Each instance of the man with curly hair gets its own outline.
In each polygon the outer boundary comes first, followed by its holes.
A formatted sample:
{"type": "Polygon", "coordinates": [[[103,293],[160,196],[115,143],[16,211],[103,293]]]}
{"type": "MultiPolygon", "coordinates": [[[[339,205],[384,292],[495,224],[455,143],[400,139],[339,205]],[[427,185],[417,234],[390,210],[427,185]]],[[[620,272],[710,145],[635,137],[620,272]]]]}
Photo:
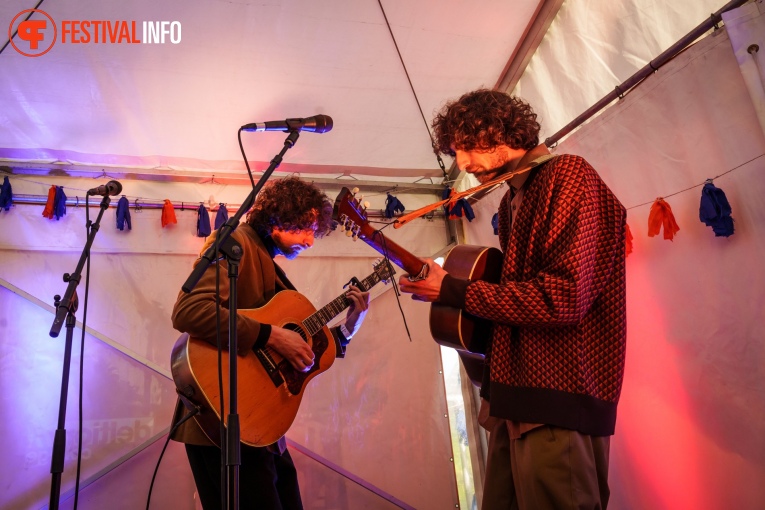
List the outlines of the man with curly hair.
{"type": "Polygon", "coordinates": [[[610,436],[614,434],[617,406],[623,379],[626,339],[625,268],[625,209],[586,160],[574,155],[553,155],[538,140],[540,127],[532,108],[520,99],[498,91],[476,90],[445,106],[433,121],[437,152],[452,155],[460,168],[485,183],[505,173],[518,171],[509,181],[498,212],[500,246],[504,254],[500,283],[464,280],[451,276],[431,260],[427,277],[420,281],[400,280],[401,290],[420,300],[438,302],[493,321],[492,339],[486,356],[479,421],[490,433],[482,509],[605,509],[610,495],[607,480],[610,436]]]}
{"type": "MultiPolygon", "coordinates": [[[[244,249],[239,268],[236,309],[262,308],[279,290],[295,289],[273,259],[277,254],[293,259],[312,246],[316,237],[321,237],[329,232],[332,224],[332,203],[317,187],[296,178],[284,178],[263,186],[245,220],[231,235],[244,249]]],[[[239,499],[241,508],[285,509],[302,509],[302,504],[295,467],[283,437],[274,444],[260,448],[241,445],[240,486],[239,499]]],[[[221,450],[212,443],[194,420],[187,420],[174,433],[171,438],[184,443],[202,505],[205,510],[221,508],[221,450]]],[[[314,352],[296,331],[258,322],[254,318],[239,314],[237,320],[238,353],[242,355],[253,349],[268,347],[276,351],[298,371],[308,372],[314,364],[314,352]]],[[[190,294],[180,291],[172,315],[173,327],[194,337],[216,344],[216,270],[210,265],[190,294]]],[[[351,285],[347,293],[350,304],[345,323],[332,329],[338,357],[343,357],[346,346],[363,321],[369,304],[369,294],[351,285]]],[[[229,288],[226,262],[221,260],[220,297],[220,324],[222,338],[228,338],[229,310],[234,307],[229,302],[229,288]]],[[[179,402],[173,421],[175,425],[187,412],[179,402]]],[[[202,254],[214,241],[214,233],[202,249],[202,254]]]]}

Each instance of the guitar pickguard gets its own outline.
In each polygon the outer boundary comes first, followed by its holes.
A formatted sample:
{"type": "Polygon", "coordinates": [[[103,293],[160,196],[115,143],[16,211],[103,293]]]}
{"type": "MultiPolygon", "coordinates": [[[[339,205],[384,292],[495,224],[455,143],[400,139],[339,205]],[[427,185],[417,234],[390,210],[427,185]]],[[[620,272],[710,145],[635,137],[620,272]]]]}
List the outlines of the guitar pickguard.
{"type": "MultiPolygon", "coordinates": [[[[278,370],[281,374],[288,390],[291,394],[296,395],[301,392],[305,381],[311,374],[319,370],[319,361],[327,349],[329,344],[326,336],[322,330],[312,337],[312,349],[314,353],[316,362],[308,372],[300,372],[294,369],[290,363],[285,359],[278,364],[278,370]]],[[[288,329],[294,329],[288,326],[284,326],[288,329]]]]}

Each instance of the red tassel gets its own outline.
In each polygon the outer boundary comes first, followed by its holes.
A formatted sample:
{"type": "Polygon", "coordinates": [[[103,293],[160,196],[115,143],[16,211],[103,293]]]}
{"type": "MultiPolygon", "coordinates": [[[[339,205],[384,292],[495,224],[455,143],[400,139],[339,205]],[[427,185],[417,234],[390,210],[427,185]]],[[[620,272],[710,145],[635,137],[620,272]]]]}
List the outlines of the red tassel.
{"type": "Polygon", "coordinates": [[[651,208],[648,221],[648,236],[651,237],[658,235],[663,225],[664,231],[664,239],[673,240],[674,235],[679,231],[679,227],[676,222],[670,206],[661,198],[657,198],[651,208]]]}
{"type": "Polygon", "coordinates": [[[625,223],[625,248],[627,256],[632,253],[633,249],[633,237],[630,230],[629,225],[625,223]]]}
{"type": "Polygon", "coordinates": [[[164,202],[161,219],[162,227],[164,227],[169,224],[177,224],[177,220],[175,215],[174,208],[172,203],[169,199],[165,199],[164,202]]]}
{"type": "Polygon", "coordinates": [[[43,211],[42,214],[45,218],[52,219],[54,216],[54,208],[56,192],[57,190],[55,184],[49,190],[47,202],[43,211]]]}

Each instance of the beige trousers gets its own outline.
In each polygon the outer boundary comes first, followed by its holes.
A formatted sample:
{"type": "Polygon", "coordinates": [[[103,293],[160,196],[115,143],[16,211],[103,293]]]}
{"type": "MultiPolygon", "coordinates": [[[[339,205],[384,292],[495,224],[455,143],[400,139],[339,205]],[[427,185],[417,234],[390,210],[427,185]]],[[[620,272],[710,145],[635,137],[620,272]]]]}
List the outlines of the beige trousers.
{"type": "Polygon", "coordinates": [[[487,425],[491,425],[482,505],[481,510],[567,510],[571,509],[606,510],[610,492],[607,481],[610,436],[600,437],[584,435],[575,431],[544,425],[527,432],[518,438],[512,438],[509,432],[509,422],[492,418],[487,425]]]}

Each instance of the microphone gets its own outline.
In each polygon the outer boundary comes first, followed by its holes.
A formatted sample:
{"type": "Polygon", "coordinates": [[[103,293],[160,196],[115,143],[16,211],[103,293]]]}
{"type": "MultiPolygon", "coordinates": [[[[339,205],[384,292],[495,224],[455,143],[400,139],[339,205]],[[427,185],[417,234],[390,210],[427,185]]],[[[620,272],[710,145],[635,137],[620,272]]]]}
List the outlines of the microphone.
{"type": "Polygon", "coordinates": [[[122,186],[117,180],[112,180],[103,185],[91,189],[87,191],[87,195],[95,195],[106,196],[104,195],[114,196],[120,194],[122,190],[122,186]]]}
{"type": "Polygon", "coordinates": [[[269,121],[262,123],[252,123],[242,126],[242,131],[282,131],[286,132],[295,130],[300,131],[306,131],[320,133],[324,133],[331,130],[333,126],[332,118],[326,115],[316,115],[316,116],[305,118],[293,118],[280,121],[269,121]]]}

